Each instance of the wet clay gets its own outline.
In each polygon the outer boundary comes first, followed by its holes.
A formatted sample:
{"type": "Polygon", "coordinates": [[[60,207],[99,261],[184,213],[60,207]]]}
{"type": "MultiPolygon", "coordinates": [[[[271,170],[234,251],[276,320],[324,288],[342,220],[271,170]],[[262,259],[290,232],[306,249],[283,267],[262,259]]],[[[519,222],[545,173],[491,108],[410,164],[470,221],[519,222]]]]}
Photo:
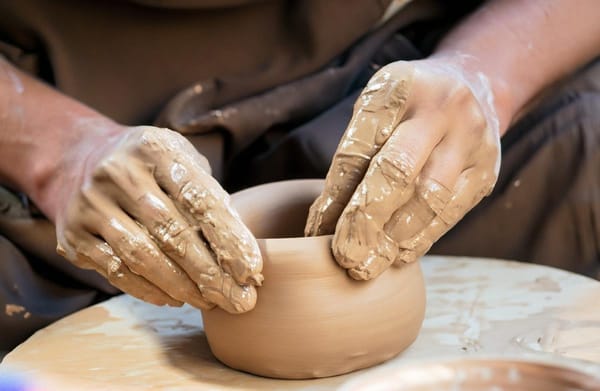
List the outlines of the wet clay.
{"type": "Polygon", "coordinates": [[[424,282],[418,262],[391,269],[374,281],[356,281],[348,277],[333,259],[331,251],[331,236],[301,237],[309,206],[322,189],[323,180],[304,180],[274,183],[249,189],[233,195],[232,202],[249,228],[256,236],[263,256],[265,283],[258,290],[259,299],[254,310],[244,314],[232,315],[217,308],[203,311],[204,326],[211,350],[220,361],[233,368],[268,377],[296,379],[332,376],[371,366],[396,356],[414,341],[423,321],[425,306],[424,282]]]}
{"type": "MultiPolygon", "coordinates": [[[[19,175],[4,165],[0,168],[0,181],[28,194],[42,213],[55,223],[59,253],[80,268],[95,270],[122,291],[154,304],[178,306],[185,302],[199,308],[209,308],[216,305],[234,313],[252,310],[256,301],[255,286],[262,284],[260,252],[256,241],[229,204],[229,196],[211,176],[207,160],[179,133],[151,126],[133,127],[122,126],[60,93],[14,67],[0,57],[0,90],[7,92],[0,95],[0,128],[11,129],[1,136],[0,153],[6,161],[15,161],[15,168],[33,171],[32,175],[19,175]],[[46,109],[61,115],[45,117],[36,116],[40,101],[53,103],[46,109]],[[32,156],[37,156],[35,165],[30,161],[32,156]]],[[[0,221],[0,226],[15,225],[0,221]]]]}
{"type": "Polygon", "coordinates": [[[6,304],[5,307],[5,314],[8,316],[12,316],[16,314],[19,314],[26,311],[25,307],[19,305],[11,304],[6,304]]]}
{"type": "Polygon", "coordinates": [[[335,154],[327,176],[324,190],[311,207],[305,230],[307,236],[335,234],[332,245],[335,258],[353,279],[364,280],[375,278],[390,266],[413,262],[422,255],[492,189],[498,174],[500,159],[498,124],[489,84],[483,75],[471,76],[441,61],[393,62],[375,74],[356,101],[352,118],[335,154]]]}
{"type": "Polygon", "coordinates": [[[59,252],[80,267],[96,270],[121,290],[154,304],[181,305],[184,301],[198,308],[210,308],[217,305],[229,312],[236,313],[252,310],[256,302],[255,286],[262,283],[262,261],[257,243],[229,204],[229,196],[212,177],[206,161],[185,138],[173,131],[151,127],[141,127],[130,129],[109,139],[103,147],[84,158],[72,160],[88,162],[83,173],[67,182],[76,186],[64,195],[69,200],[56,220],[59,252]]]}
{"type": "MultiPolygon", "coordinates": [[[[190,306],[175,308],[157,307],[124,295],[85,309],[58,321],[38,332],[4,358],[0,366],[0,378],[4,369],[18,368],[29,378],[43,380],[41,389],[80,390],[218,390],[229,391],[252,390],[346,390],[345,385],[362,386],[349,389],[378,390],[398,389],[394,380],[386,384],[387,376],[393,376],[407,367],[424,363],[438,364],[450,359],[470,359],[508,355],[512,358],[541,360],[596,376],[600,375],[600,300],[600,282],[556,269],[531,264],[475,258],[439,257],[429,256],[420,261],[427,284],[427,317],[416,341],[397,357],[379,366],[339,376],[309,380],[279,380],[252,375],[223,366],[211,353],[204,334],[201,312],[190,306]],[[64,380],[65,387],[50,388],[45,380],[50,377],[64,380]],[[560,287],[560,292],[551,287],[542,292],[539,280],[556,282],[560,287]]],[[[354,328],[344,325],[335,334],[357,332],[354,328]]],[[[433,377],[433,372],[421,371],[428,378],[433,377]]],[[[270,330],[266,328],[259,333],[264,334],[270,330]]],[[[307,329],[311,324],[303,322],[307,329]]],[[[393,267],[380,277],[386,276],[393,267]]]]}

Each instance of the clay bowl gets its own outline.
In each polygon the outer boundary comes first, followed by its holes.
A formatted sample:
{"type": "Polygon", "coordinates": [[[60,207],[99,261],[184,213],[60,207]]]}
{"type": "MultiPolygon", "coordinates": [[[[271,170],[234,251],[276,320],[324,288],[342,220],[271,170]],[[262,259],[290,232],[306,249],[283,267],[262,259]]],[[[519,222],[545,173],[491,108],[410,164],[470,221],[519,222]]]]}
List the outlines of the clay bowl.
{"type": "Polygon", "coordinates": [[[220,361],[232,368],[268,377],[295,379],[332,376],[375,365],[396,356],[411,344],[417,336],[424,318],[425,302],[424,283],[419,263],[391,268],[373,281],[353,281],[336,263],[331,254],[331,236],[302,237],[309,206],[319,194],[323,185],[322,180],[297,180],[267,184],[248,189],[233,195],[232,202],[246,224],[258,239],[264,261],[264,285],[258,289],[258,301],[254,310],[240,315],[232,315],[218,308],[203,312],[204,329],[212,352],[220,361]]]}
{"type": "Polygon", "coordinates": [[[374,391],[396,389],[400,383],[404,391],[431,391],[446,390],[469,391],[494,390],[515,391],[555,391],[600,390],[600,373],[595,375],[555,363],[502,359],[464,359],[431,364],[410,365],[399,369],[388,369],[375,372],[350,381],[341,388],[342,391],[374,391]]]}

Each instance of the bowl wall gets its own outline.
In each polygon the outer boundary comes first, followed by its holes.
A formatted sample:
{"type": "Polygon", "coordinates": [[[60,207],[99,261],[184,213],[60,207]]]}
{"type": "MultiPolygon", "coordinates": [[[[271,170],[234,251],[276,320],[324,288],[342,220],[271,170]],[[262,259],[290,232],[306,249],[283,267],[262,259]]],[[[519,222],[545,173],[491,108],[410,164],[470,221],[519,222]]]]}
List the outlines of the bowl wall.
{"type": "MultiPolygon", "coordinates": [[[[264,285],[258,289],[258,301],[255,309],[245,314],[233,315],[219,309],[203,311],[204,326],[211,350],[219,360],[231,367],[263,376],[283,378],[310,378],[337,375],[377,364],[398,354],[413,342],[419,331],[424,316],[425,302],[424,284],[419,263],[391,268],[373,281],[354,281],[336,263],[331,254],[331,236],[309,237],[297,237],[258,239],[264,261],[264,285]]],[[[257,237],[297,235],[302,232],[308,207],[321,190],[323,181],[288,181],[261,186],[233,195],[232,200],[243,219],[257,237]]]]}

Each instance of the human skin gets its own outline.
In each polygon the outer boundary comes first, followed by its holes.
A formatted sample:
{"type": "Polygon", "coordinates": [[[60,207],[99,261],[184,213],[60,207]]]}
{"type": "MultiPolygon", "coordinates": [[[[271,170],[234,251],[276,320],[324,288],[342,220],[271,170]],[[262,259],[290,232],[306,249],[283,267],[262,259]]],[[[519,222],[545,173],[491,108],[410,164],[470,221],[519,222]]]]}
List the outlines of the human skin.
{"type": "Polygon", "coordinates": [[[429,58],[417,61],[392,63],[378,70],[355,103],[353,116],[334,156],[323,192],[311,207],[305,231],[307,235],[335,234],[332,246],[336,260],[354,279],[373,279],[392,265],[413,262],[489,193],[497,180],[500,164],[500,138],[527,104],[548,86],[600,54],[600,7],[597,1],[537,0],[529,1],[500,0],[488,2],[449,33],[429,58]]]}
{"type": "Polygon", "coordinates": [[[80,267],[97,271],[118,288],[139,298],[158,305],[180,305],[184,302],[206,310],[216,304],[231,313],[245,312],[253,308],[257,298],[255,286],[262,283],[262,259],[256,241],[229,204],[229,196],[210,175],[208,163],[184,137],[173,131],[152,127],[128,127],[120,125],[12,67],[9,63],[0,59],[0,162],[0,181],[26,193],[56,226],[59,253],[80,267]]]}
{"type": "MultiPolygon", "coordinates": [[[[502,1],[491,2],[465,21],[443,41],[434,55],[427,60],[391,64],[376,75],[366,91],[376,92],[378,83],[399,99],[391,106],[382,93],[372,116],[386,131],[376,140],[370,126],[360,126],[357,141],[366,140],[364,152],[350,147],[349,160],[339,153],[334,160],[325,191],[312,211],[307,230],[308,234],[331,233],[344,207],[334,242],[335,258],[357,278],[373,278],[394,261],[409,262],[417,258],[491,189],[497,174],[499,158],[498,139],[520,108],[543,88],[594,56],[600,46],[597,3],[593,0],[571,1],[502,1]],[[383,179],[382,163],[400,176],[387,195],[372,186],[383,179]],[[362,220],[370,224],[356,225],[368,239],[383,237],[382,245],[362,259],[371,242],[353,234],[351,222],[362,220]],[[369,194],[383,197],[370,210],[362,208],[369,194]],[[385,224],[392,215],[396,216],[386,239],[385,224]],[[408,166],[396,167],[404,158],[408,166]]],[[[254,287],[262,282],[260,255],[254,239],[227,206],[227,195],[210,179],[202,158],[175,132],[149,127],[133,128],[125,127],[18,71],[7,62],[0,59],[0,182],[26,193],[56,226],[60,251],[75,264],[98,271],[120,289],[152,303],[180,305],[183,301],[204,309],[216,302],[232,313],[251,310],[257,297],[254,287]],[[165,174],[178,156],[185,161],[176,164],[191,176],[176,184],[165,174]],[[195,208],[203,203],[203,188],[216,195],[208,208],[195,208]],[[220,232],[234,231],[236,240],[221,240],[220,232]],[[194,184],[185,198],[179,193],[186,183],[194,184]],[[91,222],[83,221],[78,211],[89,211],[91,222]],[[159,144],[169,147],[156,154],[148,152],[159,144]],[[237,245],[236,252],[224,251],[225,243],[237,245]],[[220,225],[220,230],[209,230],[213,223],[220,225]],[[201,230],[202,238],[190,233],[201,230]]],[[[370,108],[361,97],[353,121],[363,118],[370,108]]]]}

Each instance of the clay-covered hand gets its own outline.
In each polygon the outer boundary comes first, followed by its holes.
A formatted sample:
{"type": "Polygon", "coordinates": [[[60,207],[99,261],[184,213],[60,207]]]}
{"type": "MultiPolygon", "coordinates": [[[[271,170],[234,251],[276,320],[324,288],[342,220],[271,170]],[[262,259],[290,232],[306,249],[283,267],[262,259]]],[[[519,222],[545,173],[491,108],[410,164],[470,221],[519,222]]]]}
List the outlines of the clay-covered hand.
{"type": "Polygon", "coordinates": [[[122,130],[107,138],[89,137],[75,145],[66,159],[70,163],[62,177],[57,195],[63,199],[58,205],[55,217],[59,252],[80,267],[96,270],[121,290],[146,301],[160,305],[180,305],[185,302],[204,309],[217,305],[232,313],[244,312],[253,308],[256,301],[256,286],[262,283],[262,261],[257,242],[229,204],[229,196],[210,175],[208,163],[184,137],[173,131],[152,127],[135,127],[122,130]]]}
{"type": "Polygon", "coordinates": [[[352,118],[334,156],[323,192],[311,207],[305,231],[308,236],[335,233],[332,246],[336,260],[354,279],[371,279],[383,272],[387,267],[415,261],[485,196],[490,193],[497,179],[500,163],[500,139],[497,118],[489,83],[483,74],[465,71],[462,67],[438,58],[410,62],[395,62],[384,67],[374,75],[356,102],[352,118]]]}

